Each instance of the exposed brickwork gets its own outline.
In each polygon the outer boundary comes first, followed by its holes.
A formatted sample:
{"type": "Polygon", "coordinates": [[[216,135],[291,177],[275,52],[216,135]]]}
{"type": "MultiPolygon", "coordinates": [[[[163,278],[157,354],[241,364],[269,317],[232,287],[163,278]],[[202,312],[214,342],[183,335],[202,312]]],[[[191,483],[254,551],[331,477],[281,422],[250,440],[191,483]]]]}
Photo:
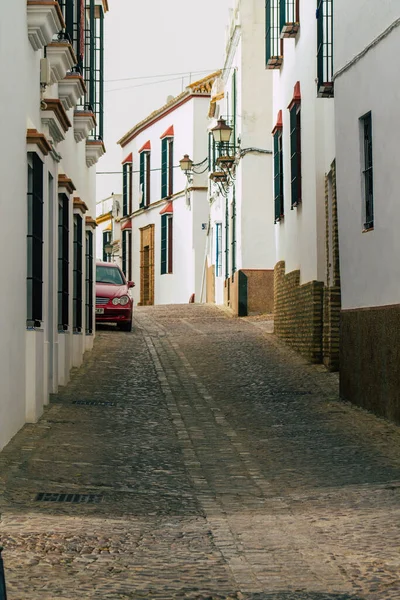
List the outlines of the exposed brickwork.
{"type": "Polygon", "coordinates": [[[274,313],[275,333],[296,350],[313,363],[322,362],[323,299],[323,282],[313,281],[300,286],[300,271],[296,270],[285,274],[285,261],[280,261],[275,267],[274,290],[274,313]]]}
{"type": "Polygon", "coordinates": [[[335,371],[339,369],[339,340],[341,297],[340,275],[339,252],[339,239],[336,186],[336,165],[334,160],[331,166],[331,172],[325,176],[325,204],[326,226],[326,280],[327,284],[324,291],[323,336],[323,362],[328,369],[335,371]]]}

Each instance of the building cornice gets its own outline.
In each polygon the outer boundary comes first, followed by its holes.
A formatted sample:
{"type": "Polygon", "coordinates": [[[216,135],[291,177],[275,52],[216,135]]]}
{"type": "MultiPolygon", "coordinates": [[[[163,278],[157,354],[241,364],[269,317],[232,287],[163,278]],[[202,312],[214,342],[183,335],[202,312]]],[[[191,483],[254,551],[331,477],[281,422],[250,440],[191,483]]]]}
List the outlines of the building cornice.
{"type": "Polygon", "coordinates": [[[222,74],[220,70],[188,86],[184,92],[160,108],[154,111],[125,134],[117,143],[123,147],[133,140],[143,131],[192,99],[200,97],[203,98],[210,98],[212,85],[216,78],[222,74]]]}
{"type": "Polygon", "coordinates": [[[39,149],[43,155],[47,156],[52,149],[51,145],[44,134],[39,132],[35,129],[28,129],[26,137],[27,144],[37,145],[39,149]]]}
{"type": "Polygon", "coordinates": [[[76,189],[71,179],[69,178],[64,174],[59,174],[58,177],[58,188],[65,188],[68,194],[72,194],[76,189]]]}
{"type": "Polygon", "coordinates": [[[112,211],[109,211],[109,212],[99,216],[99,217],[96,218],[96,221],[97,225],[112,219],[112,211]]]}
{"type": "Polygon", "coordinates": [[[78,197],[74,197],[73,200],[73,208],[78,210],[84,213],[88,211],[88,207],[85,202],[78,197]]]}

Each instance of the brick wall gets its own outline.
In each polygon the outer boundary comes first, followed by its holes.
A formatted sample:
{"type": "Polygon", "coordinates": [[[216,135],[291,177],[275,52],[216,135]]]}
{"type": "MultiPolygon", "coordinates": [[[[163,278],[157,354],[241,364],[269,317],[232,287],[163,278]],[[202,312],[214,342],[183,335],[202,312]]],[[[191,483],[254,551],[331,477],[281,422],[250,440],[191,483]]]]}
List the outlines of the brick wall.
{"type": "Polygon", "coordinates": [[[208,261],[206,264],[206,303],[215,303],[215,265],[208,266],[208,261]]]}
{"type": "Polygon", "coordinates": [[[313,363],[318,363],[322,361],[323,304],[324,288],[323,282],[315,281],[300,285],[300,272],[298,270],[285,274],[285,261],[281,261],[275,266],[274,287],[274,325],[275,333],[287,343],[313,363]]]}

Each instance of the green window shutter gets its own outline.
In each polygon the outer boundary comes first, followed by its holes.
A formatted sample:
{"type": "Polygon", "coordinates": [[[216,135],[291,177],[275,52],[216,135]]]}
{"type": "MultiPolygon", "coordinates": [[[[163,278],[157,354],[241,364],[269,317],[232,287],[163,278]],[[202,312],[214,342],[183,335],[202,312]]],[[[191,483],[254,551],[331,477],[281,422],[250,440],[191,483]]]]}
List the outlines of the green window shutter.
{"type": "Polygon", "coordinates": [[[123,167],[123,216],[126,216],[128,213],[128,164],[124,164],[123,167]]]}
{"type": "Polygon", "coordinates": [[[301,140],[300,117],[300,107],[296,102],[290,110],[290,141],[291,163],[291,204],[292,208],[298,205],[301,201],[301,140]]]}
{"type": "Polygon", "coordinates": [[[284,215],[284,195],[283,172],[283,162],[282,139],[282,130],[277,130],[274,135],[274,191],[275,213],[275,218],[274,222],[277,223],[284,215]]]}
{"type": "Polygon", "coordinates": [[[122,231],[122,270],[125,276],[126,278],[127,276],[127,234],[127,230],[122,231]]]}
{"type": "Polygon", "coordinates": [[[161,274],[167,274],[167,215],[162,215],[161,218],[161,274]]]}
{"type": "Polygon", "coordinates": [[[142,199],[140,203],[140,208],[144,208],[145,198],[145,154],[143,151],[140,155],[140,186],[142,193],[142,199]]]}
{"type": "Polygon", "coordinates": [[[228,198],[226,198],[225,213],[225,279],[229,279],[229,211],[228,198]]]}
{"type": "Polygon", "coordinates": [[[167,197],[168,193],[168,138],[164,138],[162,141],[162,149],[161,153],[162,153],[161,176],[161,198],[167,197]]]}

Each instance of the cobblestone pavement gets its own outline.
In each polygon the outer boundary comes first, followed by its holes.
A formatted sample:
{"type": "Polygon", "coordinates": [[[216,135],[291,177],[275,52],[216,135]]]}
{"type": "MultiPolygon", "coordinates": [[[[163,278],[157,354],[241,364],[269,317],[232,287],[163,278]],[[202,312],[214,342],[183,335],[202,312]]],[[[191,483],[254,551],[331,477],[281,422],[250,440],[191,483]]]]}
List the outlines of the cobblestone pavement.
{"type": "Polygon", "coordinates": [[[110,327],[98,332],[95,348],[67,386],[51,402],[39,424],[26,426],[0,454],[0,541],[3,545],[9,600],[141,599],[330,600],[400,600],[400,429],[348,404],[338,401],[337,376],[308,364],[269,334],[269,324],[257,319],[234,319],[212,306],[137,308],[133,333],[120,333],[110,327]],[[39,493],[52,494],[51,499],[73,499],[72,493],[100,502],[61,502],[36,500],[39,493]]]}

